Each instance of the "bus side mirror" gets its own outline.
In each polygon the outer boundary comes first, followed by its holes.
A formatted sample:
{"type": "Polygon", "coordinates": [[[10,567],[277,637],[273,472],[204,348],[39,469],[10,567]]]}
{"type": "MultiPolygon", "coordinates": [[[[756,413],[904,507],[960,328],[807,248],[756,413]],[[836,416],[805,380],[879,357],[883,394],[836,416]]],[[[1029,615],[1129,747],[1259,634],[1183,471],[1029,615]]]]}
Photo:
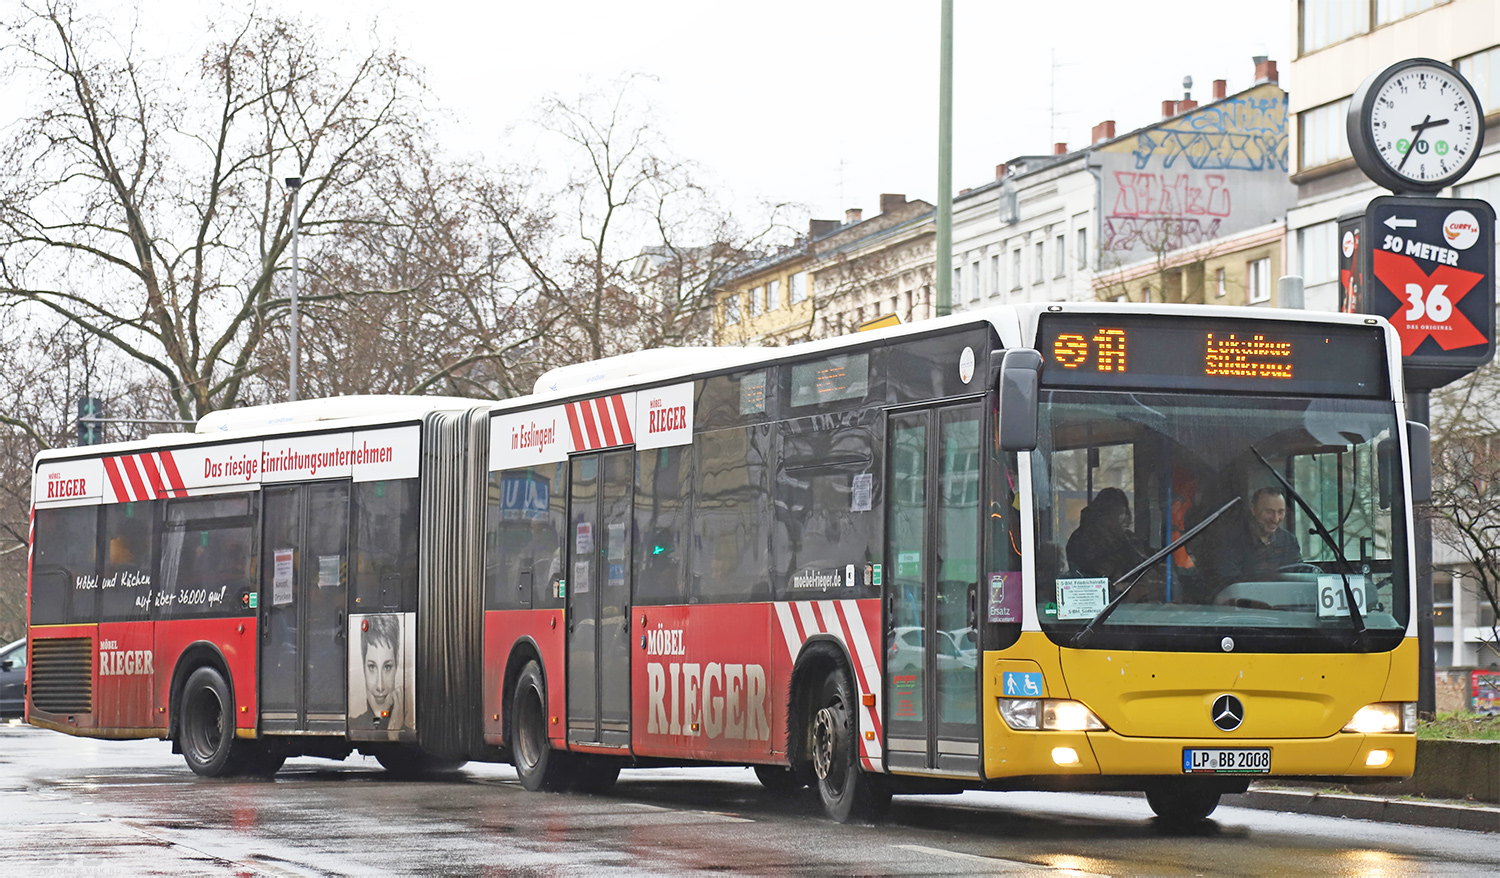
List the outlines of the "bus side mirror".
{"type": "Polygon", "coordinates": [[[1392,503],[1395,483],[1394,475],[1399,464],[1398,444],[1394,438],[1386,438],[1378,444],[1376,452],[1376,471],[1379,509],[1389,509],[1392,503]]]}
{"type": "Polygon", "coordinates": [[[1035,450],[1038,439],[1038,388],[1042,357],[1036,350],[1020,348],[1007,350],[1002,361],[998,383],[1000,416],[999,437],[1001,450],[1009,453],[1035,450]]]}
{"type": "Polygon", "coordinates": [[[1427,425],[1408,420],[1407,426],[1410,451],[1411,491],[1414,505],[1430,503],[1432,498],[1432,475],[1430,433],[1427,425]]]}

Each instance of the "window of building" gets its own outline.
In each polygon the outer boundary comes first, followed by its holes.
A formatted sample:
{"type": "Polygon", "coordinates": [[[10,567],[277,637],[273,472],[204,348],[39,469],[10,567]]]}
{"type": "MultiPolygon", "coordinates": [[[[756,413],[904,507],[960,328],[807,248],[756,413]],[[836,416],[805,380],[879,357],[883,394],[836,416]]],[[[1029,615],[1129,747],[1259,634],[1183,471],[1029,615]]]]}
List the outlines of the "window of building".
{"type": "Polygon", "coordinates": [[[1489,114],[1500,111],[1500,46],[1458,59],[1456,67],[1475,89],[1485,113],[1489,114]]]}
{"type": "Polygon", "coordinates": [[[726,325],[734,325],[740,323],[740,303],[738,294],[734,294],[726,298],[724,304],[724,321],[726,325]]]}
{"type": "Polygon", "coordinates": [[[1256,304],[1270,301],[1270,259],[1267,257],[1251,261],[1247,265],[1247,291],[1249,303],[1256,304]]]}
{"type": "Polygon", "coordinates": [[[1383,25],[1420,12],[1445,4],[1449,0],[1375,0],[1376,25],[1383,25]]]}
{"type": "Polygon", "coordinates": [[[758,286],[750,291],[748,315],[751,319],[757,317],[761,311],[761,305],[764,294],[764,286],[758,286]]]}
{"type": "Polygon", "coordinates": [[[1061,278],[1066,275],[1066,243],[1064,235],[1058,235],[1055,240],[1054,245],[1054,254],[1056,267],[1055,272],[1056,277],[1061,278]]]}
{"type": "Polygon", "coordinates": [[[1087,230],[1083,227],[1076,230],[1075,256],[1077,268],[1081,270],[1086,270],[1088,266],[1087,235],[1087,230]]]}
{"type": "Polygon", "coordinates": [[[957,299],[961,301],[962,291],[963,271],[961,266],[953,268],[952,286],[950,290],[950,295],[951,299],[957,299]]]}
{"type": "Polygon", "coordinates": [[[774,310],[779,307],[780,291],[780,280],[770,280],[766,286],[766,311],[774,310]]]}
{"type": "Polygon", "coordinates": [[[1346,119],[1351,99],[1347,98],[1299,114],[1299,124],[1301,159],[1300,168],[1304,170],[1335,162],[1351,155],[1346,132],[1346,119]]]}
{"type": "Polygon", "coordinates": [[[1039,284],[1043,282],[1045,274],[1044,241],[1038,240],[1034,246],[1035,250],[1033,284],[1039,284]]]}
{"type": "MultiPolygon", "coordinates": [[[[1303,0],[1301,7],[1301,52],[1305,54],[1369,31],[1370,0],[1303,0]]],[[[1404,0],[1394,0],[1399,3],[1404,0]]]]}
{"type": "Polygon", "coordinates": [[[909,289],[904,292],[904,312],[908,320],[913,319],[915,315],[913,310],[914,306],[914,291],[909,289]]]}
{"type": "MultiPolygon", "coordinates": [[[[1492,205],[1500,204],[1500,176],[1493,176],[1454,187],[1454,193],[1457,198],[1478,199],[1487,201],[1492,205]]],[[[1496,231],[1497,241],[1500,241],[1500,224],[1497,224],[1496,231]]]]}
{"type": "Polygon", "coordinates": [[[1215,296],[1221,298],[1227,294],[1226,275],[1225,269],[1221,268],[1216,270],[1215,275],[1215,296]]]}
{"type": "Polygon", "coordinates": [[[899,296],[892,296],[890,299],[890,313],[895,314],[899,316],[899,296]]]}
{"type": "Polygon", "coordinates": [[[991,266],[990,297],[997,296],[1002,288],[1001,283],[1001,258],[999,254],[995,254],[991,256],[991,266]]]}
{"type": "Polygon", "coordinates": [[[789,279],[789,304],[794,305],[806,300],[807,296],[807,273],[804,271],[792,274],[789,279]]]}
{"type": "Polygon", "coordinates": [[[1305,285],[1310,286],[1335,281],[1338,277],[1337,259],[1339,242],[1336,222],[1330,221],[1301,228],[1297,232],[1298,253],[1300,261],[1299,270],[1305,285]]]}
{"type": "Polygon", "coordinates": [[[1011,251],[1011,290],[1019,290],[1022,286],[1022,258],[1020,249],[1015,249],[1011,251]]]}
{"type": "Polygon", "coordinates": [[[971,264],[970,268],[969,297],[971,301],[976,301],[981,298],[980,269],[980,262],[976,260],[971,264]]]}

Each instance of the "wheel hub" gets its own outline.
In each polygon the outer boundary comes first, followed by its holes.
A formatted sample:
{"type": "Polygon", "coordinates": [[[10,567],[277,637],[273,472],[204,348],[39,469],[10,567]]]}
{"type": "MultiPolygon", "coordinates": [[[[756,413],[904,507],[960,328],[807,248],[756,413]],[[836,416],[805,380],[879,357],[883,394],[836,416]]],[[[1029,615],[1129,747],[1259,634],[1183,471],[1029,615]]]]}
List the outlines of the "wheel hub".
{"type": "Polygon", "coordinates": [[[837,706],[831,705],[819,710],[814,718],[813,731],[813,763],[816,774],[821,780],[830,780],[830,775],[834,773],[840,740],[839,730],[842,725],[842,712],[837,706]]]}

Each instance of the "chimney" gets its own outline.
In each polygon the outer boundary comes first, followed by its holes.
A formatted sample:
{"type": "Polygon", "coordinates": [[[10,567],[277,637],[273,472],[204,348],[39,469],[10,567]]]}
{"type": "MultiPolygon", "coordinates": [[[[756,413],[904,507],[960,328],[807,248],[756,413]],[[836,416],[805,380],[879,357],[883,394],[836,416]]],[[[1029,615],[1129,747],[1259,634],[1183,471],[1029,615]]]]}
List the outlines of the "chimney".
{"type": "Polygon", "coordinates": [[[1004,163],[1000,163],[995,166],[995,179],[998,180],[1003,179],[1007,173],[1007,165],[1004,163]]]}
{"type": "Polygon", "coordinates": [[[1092,143],[1097,144],[1103,141],[1114,139],[1116,131],[1116,124],[1115,120],[1106,120],[1093,127],[1092,132],[1092,143]]]}
{"type": "Polygon", "coordinates": [[[862,209],[858,208],[851,208],[846,210],[845,225],[860,223],[862,220],[862,209]]]}
{"type": "Polygon", "coordinates": [[[1185,113],[1198,107],[1199,105],[1197,101],[1191,100],[1184,100],[1176,103],[1175,109],[1178,114],[1185,113]]]}
{"type": "Polygon", "coordinates": [[[1176,106],[1177,102],[1174,100],[1166,100],[1162,102],[1162,117],[1167,118],[1176,115],[1176,106]]]}
{"type": "Polygon", "coordinates": [[[964,188],[959,191],[958,195],[964,195],[972,191],[972,188],[964,188]]]}
{"type": "Polygon", "coordinates": [[[889,214],[898,210],[908,202],[904,194],[880,194],[880,210],[882,214],[889,214]]]}
{"type": "Polygon", "coordinates": [[[1215,101],[1224,99],[1227,95],[1227,80],[1219,79],[1212,82],[1212,94],[1215,101]]]}
{"type": "Polygon", "coordinates": [[[1066,142],[1058,142],[1054,144],[1054,154],[1059,156],[1067,154],[1068,150],[1066,142]]]}
{"type": "Polygon", "coordinates": [[[809,232],[808,236],[810,240],[819,238],[831,232],[840,225],[838,221],[834,220],[829,220],[811,219],[809,223],[809,232]]]}
{"type": "Polygon", "coordinates": [[[1256,84],[1267,83],[1278,83],[1279,79],[1276,62],[1267,58],[1267,56],[1254,56],[1253,60],[1255,64],[1254,80],[1256,84]]]}

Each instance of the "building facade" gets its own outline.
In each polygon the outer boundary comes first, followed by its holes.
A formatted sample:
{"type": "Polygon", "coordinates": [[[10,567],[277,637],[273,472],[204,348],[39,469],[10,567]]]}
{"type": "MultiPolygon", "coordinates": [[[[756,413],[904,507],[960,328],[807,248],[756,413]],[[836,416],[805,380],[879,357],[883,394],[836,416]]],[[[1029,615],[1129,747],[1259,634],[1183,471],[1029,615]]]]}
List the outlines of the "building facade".
{"type": "Polygon", "coordinates": [[[1486,111],[1486,138],[1480,157],[1461,183],[1440,194],[1496,200],[1500,195],[1500,12],[1500,4],[1490,0],[1291,0],[1296,55],[1288,71],[1294,90],[1291,96],[1292,179],[1297,188],[1297,203],[1287,214],[1289,264],[1306,284],[1307,307],[1333,311],[1339,307],[1337,220],[1341,215],[1363,211],[1373,197],[1390,194],[1372,184],[1354,164],[1346,134],[1346,119],[1353,93],[1369,75],[1406,58],[1427,57],[1455,65],[1474,86],[1486,111]]]}

